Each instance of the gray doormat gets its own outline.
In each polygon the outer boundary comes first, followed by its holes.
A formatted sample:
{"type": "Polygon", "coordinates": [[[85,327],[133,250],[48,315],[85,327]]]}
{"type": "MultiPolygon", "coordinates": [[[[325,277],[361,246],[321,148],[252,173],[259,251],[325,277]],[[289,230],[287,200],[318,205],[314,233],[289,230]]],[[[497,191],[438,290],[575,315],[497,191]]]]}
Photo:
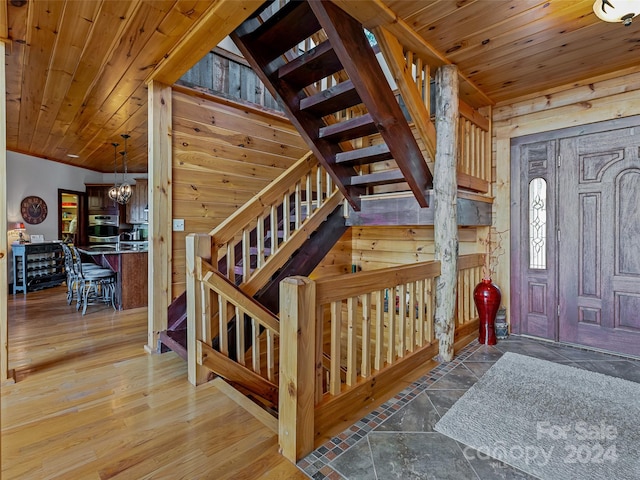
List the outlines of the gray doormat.
{"type": "Polygon", "coordinates": [[[550,480],[587,479],[640,479],[640,384],[572,367],[507,352],[463,397],[459,399],[435,426],[436,430],[472,448],[463,447],[465,455],[496,458],[531,475],[550,480]]]}

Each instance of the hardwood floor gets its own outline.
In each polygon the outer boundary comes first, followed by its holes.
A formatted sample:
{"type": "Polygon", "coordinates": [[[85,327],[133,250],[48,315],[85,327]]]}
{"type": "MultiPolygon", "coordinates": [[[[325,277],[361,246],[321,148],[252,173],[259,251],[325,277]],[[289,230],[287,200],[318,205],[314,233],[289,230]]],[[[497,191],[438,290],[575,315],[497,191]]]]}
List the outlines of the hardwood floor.
{"type": "Polygon", "coordinates": [[[2,479],[227,479],[253,479],[262,478],[291,479],[307,477],[279,454],[274,421],[268,416],[262,421],[234,401],[227,385],[219,379],[196,388],[187,382],[186,363],[173,353],[149,355],[142,350],[146,340],[147,308],[116,312],[109,307],[91,306],[84,317],[66,304],[64,286],[24,295],[9,296],[9,364],[16,372],[17,383],[1,387],[1,441],[2,479]]]}

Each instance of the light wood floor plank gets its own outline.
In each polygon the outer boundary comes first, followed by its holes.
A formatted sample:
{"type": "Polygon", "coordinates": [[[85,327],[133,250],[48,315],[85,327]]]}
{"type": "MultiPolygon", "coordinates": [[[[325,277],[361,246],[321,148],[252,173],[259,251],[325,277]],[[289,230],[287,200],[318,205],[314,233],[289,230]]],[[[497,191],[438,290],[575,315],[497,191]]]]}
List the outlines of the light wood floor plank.
{"type": "Polygon", "coordinates": [[[64,287],[9,297],[9,364],[16,370],[17,384],[2,386],[0,418],[1,479],[184,479],[251,479],[255,478],[300,479],[308,478],[278,453],[277,437],[269,420],[257,418],[227,395],[228,386],[212,382],[196,387],[187,382],[187,364],[173,353],[149,355],[142,350],[146,341],[147,308],[117,312],[107,307],[90,306],[85,317],[66,304],[64,287]]]}

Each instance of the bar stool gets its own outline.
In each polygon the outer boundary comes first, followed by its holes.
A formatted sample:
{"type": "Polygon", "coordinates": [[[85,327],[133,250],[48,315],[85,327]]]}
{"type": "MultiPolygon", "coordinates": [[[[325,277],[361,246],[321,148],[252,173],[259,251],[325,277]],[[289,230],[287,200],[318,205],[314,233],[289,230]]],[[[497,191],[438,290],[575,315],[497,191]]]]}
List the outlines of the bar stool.
{"type": "Polygon", "coordinates": [[[74,270],[77,277],[76,281],[77,289],[77,302],[76,309],[79,310],[82,306],[82,314],[85,315],[87,306],[91,304],[102,303],[111,303],[112,307],[116,310],[115,295],[116,274],[111,269],[103,268],[93,264],[86,264],[81,261],[80,255],[76,248],[72,245],[72,249],[75,255],[74,262],[74,270]]]}

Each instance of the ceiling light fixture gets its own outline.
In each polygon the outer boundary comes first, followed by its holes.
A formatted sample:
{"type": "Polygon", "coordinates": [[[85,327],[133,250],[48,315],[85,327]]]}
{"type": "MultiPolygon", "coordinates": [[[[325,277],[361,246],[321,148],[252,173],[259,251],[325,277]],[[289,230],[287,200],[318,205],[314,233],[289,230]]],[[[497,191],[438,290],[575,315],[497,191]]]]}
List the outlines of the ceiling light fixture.
{"type": "Polygon", "coordinates": [[[640,13],[640,0],[595,0],[593,7],[594,12],[599,19],[608,22],[621,22],[626,26],[630,26],[632,22],[632,19],[640,13]]]}

